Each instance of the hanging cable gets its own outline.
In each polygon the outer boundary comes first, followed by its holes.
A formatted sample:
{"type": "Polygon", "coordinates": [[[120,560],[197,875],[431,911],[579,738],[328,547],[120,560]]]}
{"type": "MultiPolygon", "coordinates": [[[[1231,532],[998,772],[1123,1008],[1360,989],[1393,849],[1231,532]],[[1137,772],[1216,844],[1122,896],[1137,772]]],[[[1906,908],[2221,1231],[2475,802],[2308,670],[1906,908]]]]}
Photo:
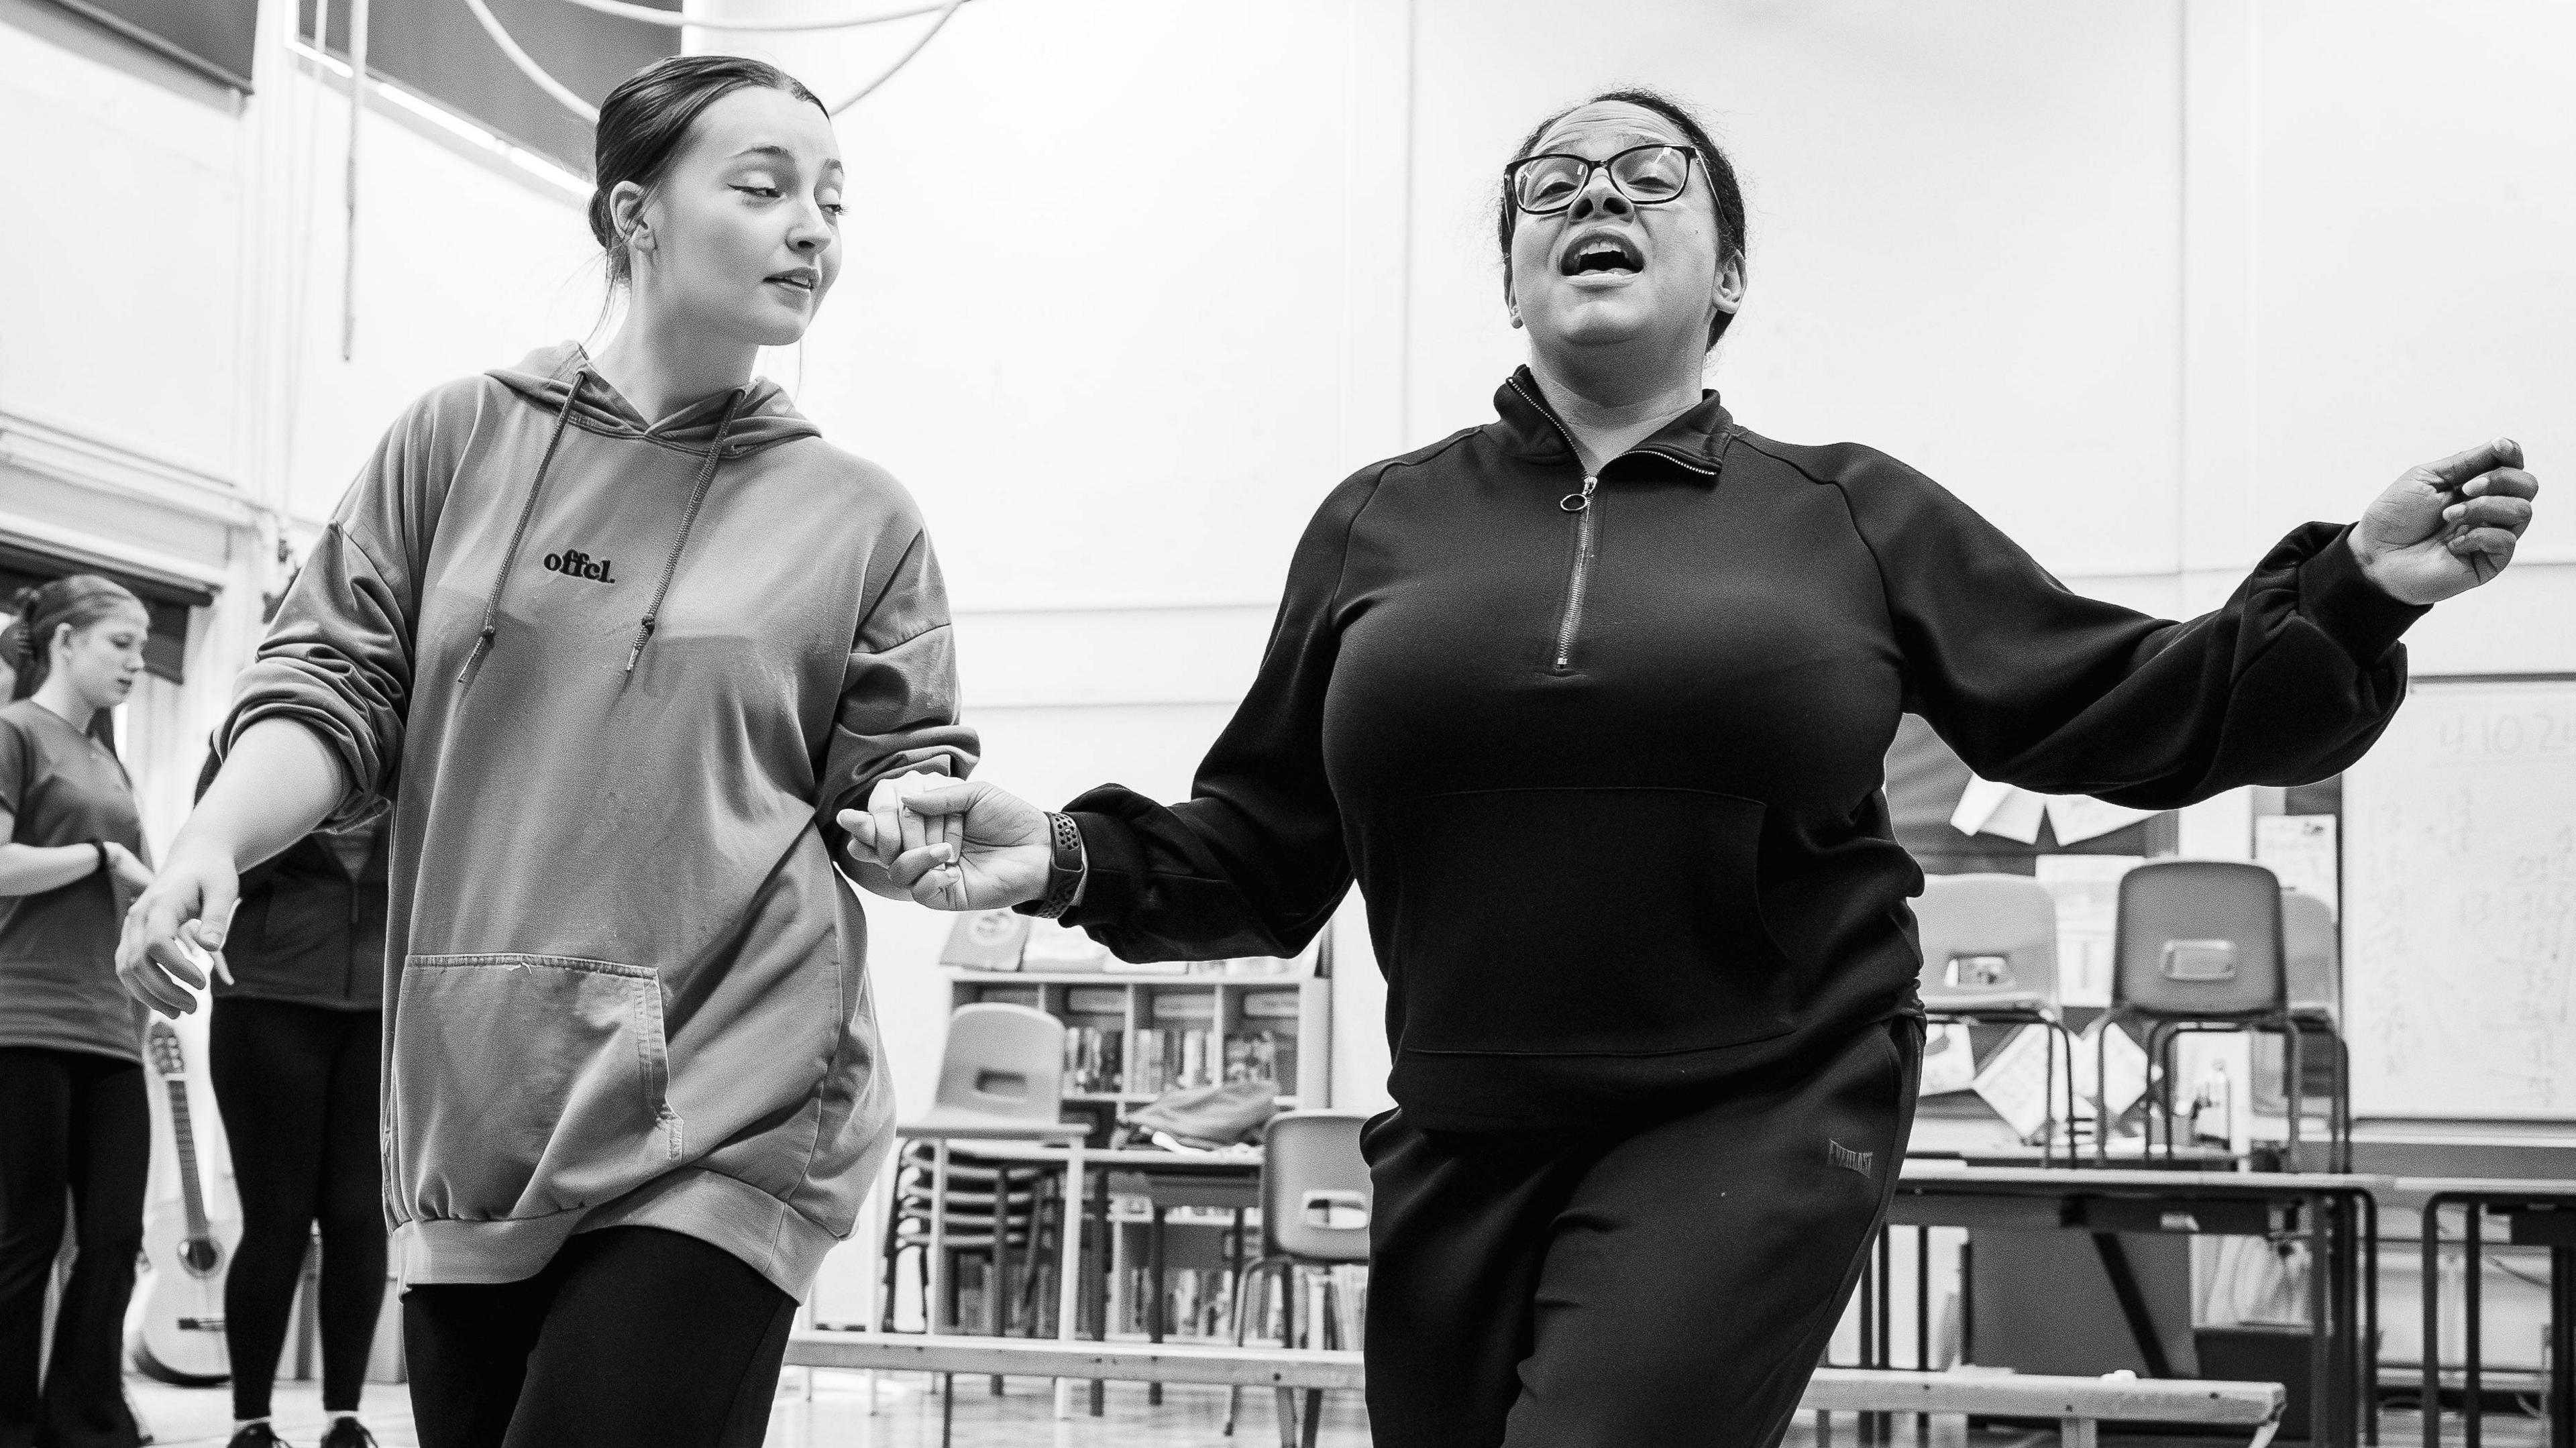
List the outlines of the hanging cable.
{"type": "Polygon", "coordinates": [[[966,0],[948,0],[935,19],[915,41],[883,71],[839,103],[828,107],[828,113],[836,117],[855,105],[895,76],[935,37],[966,0]]]}
{"type": "MultiPolygon", "coordinates": [[[[600,112],[548,72],[515,41],[484,0],[464,0],[485,31],[513,64],[532,82],[573,113],[595,125],[600,112]]],[[[828,113],[837,117],[882,86],[907,65],[945,25],[966,0],[947,0],[937,7],[937,18],[890,66],[839,103],[828,107],[828,113]]],[[[596,9],[610,0],[573,0],[596,9]]],[[[832,28],[831,24],[799,23],[798,29],[832,28]]],[[[914,15],[925,13],[932,7],[926,6],[899,14],[914,15]]],[[[870,22],[843,20],[835,23],[844,25],[870,22]]],[[[898,14],[885,14],[877,19],[898,19],[898,14]]]]}
{"type": "Polygon", "coordinates": [[[599,111],[547,72],[521,48],[490,10],[484,0],[464,0],[494,42],[526,77],[559,103],[594,126],[599,118],[599,111]]]}
{"type": "Polygon", "coordinates": [[[356,308],[357,243],[361,121],[364,112],[369,42],[370,0],[352,0],[350,43],[351,85],[344,194],[346,235],[344,249],[342,360],[353,360],[356,308]]]}
{"type": "Polygon", "coordinates": [[[726,20],[705,18],[616,0],[566,0],[572,4],[600,13],[673,29],[688,27],[724,32],[808,31],[859,27],[919,16],[943,8],[944,0],[930,0],[899,9],[818,19],[776,18],[726,20]]]}

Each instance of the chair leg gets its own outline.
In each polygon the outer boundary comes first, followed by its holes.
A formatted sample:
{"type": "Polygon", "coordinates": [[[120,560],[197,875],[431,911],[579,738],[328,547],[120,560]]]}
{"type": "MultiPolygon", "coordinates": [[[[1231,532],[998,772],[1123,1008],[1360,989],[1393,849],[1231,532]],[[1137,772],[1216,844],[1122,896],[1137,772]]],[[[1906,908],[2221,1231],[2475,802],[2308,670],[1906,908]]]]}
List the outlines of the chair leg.
{"type": "Polygon", "coordinates": [[[2078,1114],[2075,1069],[2076,1039],[2061,1020],[2047,1022],[2051,1035],[2051,1052],[2062,1048],[2066,1064],[2063,1098],[2065,1126],[2070,1168],[2080,1165],[2078,1114]]]}
{"type": "Polygon", "coordinates": [[[2044,1066],[2043,1081],[2043,1114],[2042,1131],[2043,1167],[2053,1166],[2053,1151],[2056,1132],[2055,1111],[2056,1096],[2055,1087],[2056,1044],[2053,1035],[2043,1037],[2044,1066]]]}
{"type": "MultiPolygon", "coordinates": [[[[1298,1333],[1299,1286],[1295,1262],[1283,1262],[1279,1276],[1284,1301],[1282,1348],[1293,1348],[1300,1345],[1298,1333]]],[[[1296,1390],[1283,1387],[1274,1390],[1281,1448],[1298,1448],[1296,1437],[1296,1390]]]]}
{"type": "Polygon", "coordinates": [[[2288,1117],[2287,1166],[2291,1172],[2301,1171],[2300,1150],[2304,1110],[2304,1054],[2302,1048],[2302,1033],[2295,1021],[2290,1021],[2285,1032],[2285,1079],[2288,1117]]]}
{"type": "Polygon", "coordinates": [[[2097,1165],[2107,1165],[2108,1157],[2107,1145],[2110,1134],[2107,1103],[2107,1043],[2110,1031],[2118,1028],[2117,1012],[2105,1014],[2097,1025],[2097,1059],[2094,1128],[2097,1165]]]}
{"type": "Polygon", "coordinates": [[[2327,1039],[2333,1054],[2334,1073],[2333,1128],[2336,1133],[2336,1155],[2331,1169],[2340,1173],[2350,1173],[2352,1169],[2352,1117],[2350,1101],[2351,1088],[2349,1051],[2338,1030],[2329,1029],[2327,1039]]]}
{"type": "MultiPolygon", "coordinates": [[[[1300,1448],[1317,1448],[1323,1393],[1322,1389],[1308,1389],[1305,1395],[1300,1448]]],[[[1323,1279],[1323,1316],[1318,1334],[1325,1348],[1339,1347],[1335,1321],[1336,1289],[1328,1272],[1323,1279]]]]}
{"type": "MultiPolygon", "coordinates": [[[[1265,1258],[1238,1272],[1234,1284],[1231,1334],[1234,1345],[1239,1348],[1243,1345],[1249,1320],[1248,1311],[1252,1291],[1265,1272],[1272,1267],[1275,1260],[1265,1258]]],[[[1229,1385],[1227,1389],[1227,1408],[1222,1431],[1223,1436],[1232,1436],[1236,1424],[1240,1393],[1240,1385],[1229,1385]]]]}

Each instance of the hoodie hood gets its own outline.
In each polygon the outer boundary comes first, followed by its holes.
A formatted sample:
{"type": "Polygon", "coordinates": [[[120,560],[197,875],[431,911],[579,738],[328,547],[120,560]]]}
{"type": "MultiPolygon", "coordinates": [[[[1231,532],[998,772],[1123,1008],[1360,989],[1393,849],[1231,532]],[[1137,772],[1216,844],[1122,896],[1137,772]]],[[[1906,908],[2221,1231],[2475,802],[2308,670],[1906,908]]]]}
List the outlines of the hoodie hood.
{"type": "Polygon", "coordinates": [[[722,424],[734,392],[704,398],[657,424],[648,421],[598,375],[582,345],[568,341],[534,351],[513,367],[490,369],[489,375],[549,415],[561,412],[570,399],[569,424],[599,436],[632,438],[691,452],[705,452],[723,427],[722,460],[730,461],[790,441],[820,435],[820,429],[794,409],[781,388],[765,378],[751,381],[728,429],[722,424]]]}

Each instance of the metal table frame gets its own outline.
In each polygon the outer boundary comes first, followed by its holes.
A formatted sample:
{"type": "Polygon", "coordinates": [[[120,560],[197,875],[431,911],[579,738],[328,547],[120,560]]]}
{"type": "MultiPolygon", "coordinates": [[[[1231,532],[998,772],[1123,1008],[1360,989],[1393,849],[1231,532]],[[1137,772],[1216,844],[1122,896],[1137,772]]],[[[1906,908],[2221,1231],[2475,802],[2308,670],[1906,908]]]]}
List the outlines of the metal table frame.
{"type": "Polygon", "coordinates": [[[2445,1206],[2463,1209],[2464,1305],[2462,1416],[2465,1448],[2479,1448],[2482,1426],[2481,1307],[2483,1219],[2490,1210],[2500,1211],[2508,1221],[2505,1245],[2547,1246],[2550,1250],[2549,1415],[2548,1448],[2576,1448],[2576,1181],[2401,1179],[2397,1190],[2426,1192],[2422,1221],[2423,1322],[2422,1381],[2425,1448],[2440,1448],[2440,1218],[2445,1206]]]}
{"type": "MultiPolygon", "coordinates": [[[[1138,1173],[1154,1179],[1258,1178],[1263,1162],[1257,1157],[1198,1155],[1154,1149],[1077,1148],[1073,1152],[1016,1141],[987,1139],[975,1142],[974,1153],[980,1160],[1060,1170],[1071,1167],[1060,1256],[1058,1338],[1069,1342],[1084,1334],[1094,1341],[1108,1340],[1108,1274],[1110,1270],[1109,1189],[1111,1174],[1138,1173]],[[1099,1273],[1089,1271],[1093,1240],[1099,1242],[1099,1273]],[[1101,1229],[1096,1237],[1082,1231],[1082,1223],[1096,1219],[1101,1229]]],[[[1093,1378],[1088,1395],[1091,1416],[1105,1413],[1105,1383],[1093,1378]]],[[[1061,1383],[1057,1403],[1057,1417],[1070,1416],[1070,1383],[1061,1383]]],[[[1162,1330],[1159,1289],[1148,1322],[1157,1342],[1162,1330]]],[[[1161,1213],[1156,1211],[1157,1240],[1161,1213]]]]}
{"type": "MultiPolygon", "coordinates": [[[[2373,1362],[2377,1332],[2377,1192],[2393,1185],[2388,1177],[2308,1173],[2220,1173],[2101,1169],[1946,1168],[1935,1162],[1909,1161],[1899,1177],[1887,1225],[2046,1228],[2091,1232],[2144,1359],[2153,1367],[2163,1354],[2117,1244],[2118,1231],[2165,1231],[2225,1235],[2248,1229],[2301,1234],[2310,1248],[2311,1430],[2316,1442],[2340,1448],[2378,1441],[2373,1362]],[[2245,1216],[2249,1209],[2263,1214],[2260,1226],[2245,1216]]],[[[1862,1351],[1883,1356],[1890,1306],[1888,1273],[1874,1272],[1876,1298],[1863,1298],[1870,1321],[1862,1351]]]]}

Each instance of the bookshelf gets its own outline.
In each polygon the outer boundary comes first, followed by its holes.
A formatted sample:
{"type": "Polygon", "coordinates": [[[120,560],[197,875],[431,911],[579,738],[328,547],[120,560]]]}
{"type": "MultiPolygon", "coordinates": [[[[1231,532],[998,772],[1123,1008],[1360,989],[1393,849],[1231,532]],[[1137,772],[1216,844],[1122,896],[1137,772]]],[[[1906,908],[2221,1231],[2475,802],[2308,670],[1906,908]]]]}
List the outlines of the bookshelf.
{"type": "Polygon", "coordinates": [[[1062,939],[1074,933],[1041,923],[1048,935],[1031,939],[1008,922],[961,918],[944,966],[954,1008],[981,1002],[1011,1003],[1042,1009],[1068,1026],[1065,1101],[1112,1109],[1149,1102],[1165,1090],[1249,1077],[1273,1080],[1281,1109],[1326,1107],[1330,1096],[1331,985],[1329,949],[1320,944],[1296,960],[1244,960],[1133,967],[1109,959],[1095,947],[1062,939]]]}

